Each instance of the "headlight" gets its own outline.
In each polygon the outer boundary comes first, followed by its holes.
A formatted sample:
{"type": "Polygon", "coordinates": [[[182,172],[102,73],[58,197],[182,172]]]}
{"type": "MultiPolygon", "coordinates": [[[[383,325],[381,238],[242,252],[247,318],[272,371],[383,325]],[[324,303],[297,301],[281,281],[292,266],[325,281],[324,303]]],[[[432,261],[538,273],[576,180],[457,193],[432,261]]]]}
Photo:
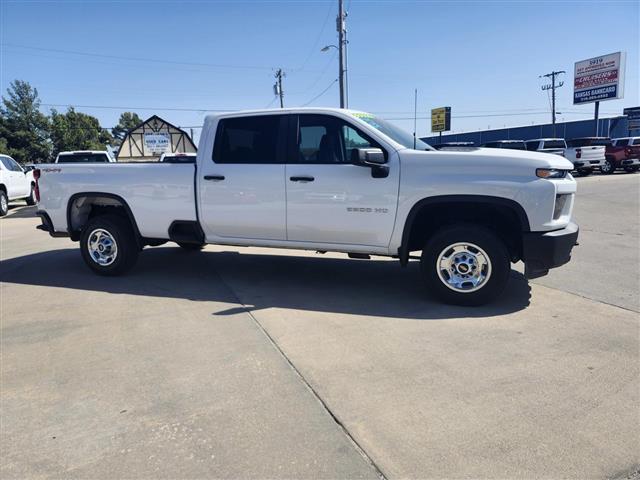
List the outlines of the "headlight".
{"type": "Polygon", "coordinates": [[[561,178],[565,178],[567,174],[568,170],[554,169],[548,169],[540,168],[536,170],[536,176],[540,178],[553,179],[561,178]]]}

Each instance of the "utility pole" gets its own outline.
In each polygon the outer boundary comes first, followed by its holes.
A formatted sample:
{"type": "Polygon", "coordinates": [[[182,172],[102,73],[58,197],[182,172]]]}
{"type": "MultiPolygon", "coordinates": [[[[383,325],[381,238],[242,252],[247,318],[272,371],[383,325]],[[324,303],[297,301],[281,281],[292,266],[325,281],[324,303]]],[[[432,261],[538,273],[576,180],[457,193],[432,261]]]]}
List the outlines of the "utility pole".
{"type": "Polygon", "coordinates": [[[280,104],[280,108],[284,108],[284,102],[283,100],[284,94],[282,86],[282,80],[286,75],[280,67],[275,74],[276,82],[273,87],[275,96],[279,96],[280,104]]]}
{"type": "Polygon", "coordinates": [[[343,0],[339,0],[339,10],[336,22],[336,26],[338,34],[339,65],[339,78],[340,100],[340,108],[348,108],[348,102],[346,96],[346,85],[345,81],[346,63],[346,26],[345,21],[346,17],[343,6],[343,0]]]}
{"type": "Polygon", "coordinates": [[[552,115],[553,135],[555,138],[556,134],[556,123],[555,92],[556,88],[558,88],[564,85],[564,81],[559,81],[558,85],[556,85],[556,76],[566,73],[565,71],[552,71],[552,72],[541,76],[540,78],[544,77],[551,78],[551,83],[544,85],[541,87],[543,91],[551,90],[552,104],[552,115]]]}

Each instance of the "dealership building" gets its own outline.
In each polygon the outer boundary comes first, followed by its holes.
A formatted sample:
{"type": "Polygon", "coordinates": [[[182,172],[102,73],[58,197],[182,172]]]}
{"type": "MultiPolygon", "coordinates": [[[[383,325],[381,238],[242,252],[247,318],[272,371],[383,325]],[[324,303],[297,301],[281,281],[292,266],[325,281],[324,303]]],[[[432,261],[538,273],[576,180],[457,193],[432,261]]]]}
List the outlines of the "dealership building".
{"type": "MultiPolygon", "coordinates": [[[[478,145],[488,142],[502,140],[525,140],[541,138],[563,138],[567,140],[574,138],[596,136],[595,122],[593,119],[564,122],[556,122],[555,131],[552,123],[469,132],[437,135],[420,138],[425,142],[432,145],[448,142],[473,142],[478,145]]],[[[640,123],[630,120],[628,115],[611,117],[598,119],[598,136],[614,138],[633,136],[640,136],[640,123]]]]}

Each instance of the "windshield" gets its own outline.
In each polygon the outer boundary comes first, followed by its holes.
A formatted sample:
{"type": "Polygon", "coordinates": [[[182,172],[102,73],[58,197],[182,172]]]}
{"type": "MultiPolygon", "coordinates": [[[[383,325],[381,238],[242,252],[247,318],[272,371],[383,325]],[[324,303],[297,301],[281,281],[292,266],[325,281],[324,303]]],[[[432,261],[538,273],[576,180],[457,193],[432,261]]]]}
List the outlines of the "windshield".
{"type": "Polygon", "coordinates": [[[57,163],[105,163],[109,161],[107,154],[101,153],[78,153],[74,154],[61,154],[58,156],[57,163]]]}
{"type": "MultiPolygon", "coordinates": [[[[413,135],[407,132],[387,121],[370,114],[357,112],[359,113],[352,113],[353,116],[363,121],[398,143],[407,148],[414,149],[414,139],[413,135]]],[[[432,147],[418,138],[415,138],[415,149],[420,150],[433,150],[432,147]]]]}

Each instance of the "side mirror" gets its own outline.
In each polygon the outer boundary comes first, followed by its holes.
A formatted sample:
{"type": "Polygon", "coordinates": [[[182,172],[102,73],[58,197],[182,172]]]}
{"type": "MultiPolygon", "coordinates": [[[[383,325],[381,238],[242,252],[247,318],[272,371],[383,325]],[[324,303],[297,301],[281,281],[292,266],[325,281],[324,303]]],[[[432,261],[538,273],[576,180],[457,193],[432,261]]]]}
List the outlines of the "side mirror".
{"type": "Polygon", "coordinates": [[[352,150],[352,163],[356,165],[364,166],[369,167],[378,167],[384,165],[386,161],[383,151],[379,148],[360,148],[352,150]]]}

